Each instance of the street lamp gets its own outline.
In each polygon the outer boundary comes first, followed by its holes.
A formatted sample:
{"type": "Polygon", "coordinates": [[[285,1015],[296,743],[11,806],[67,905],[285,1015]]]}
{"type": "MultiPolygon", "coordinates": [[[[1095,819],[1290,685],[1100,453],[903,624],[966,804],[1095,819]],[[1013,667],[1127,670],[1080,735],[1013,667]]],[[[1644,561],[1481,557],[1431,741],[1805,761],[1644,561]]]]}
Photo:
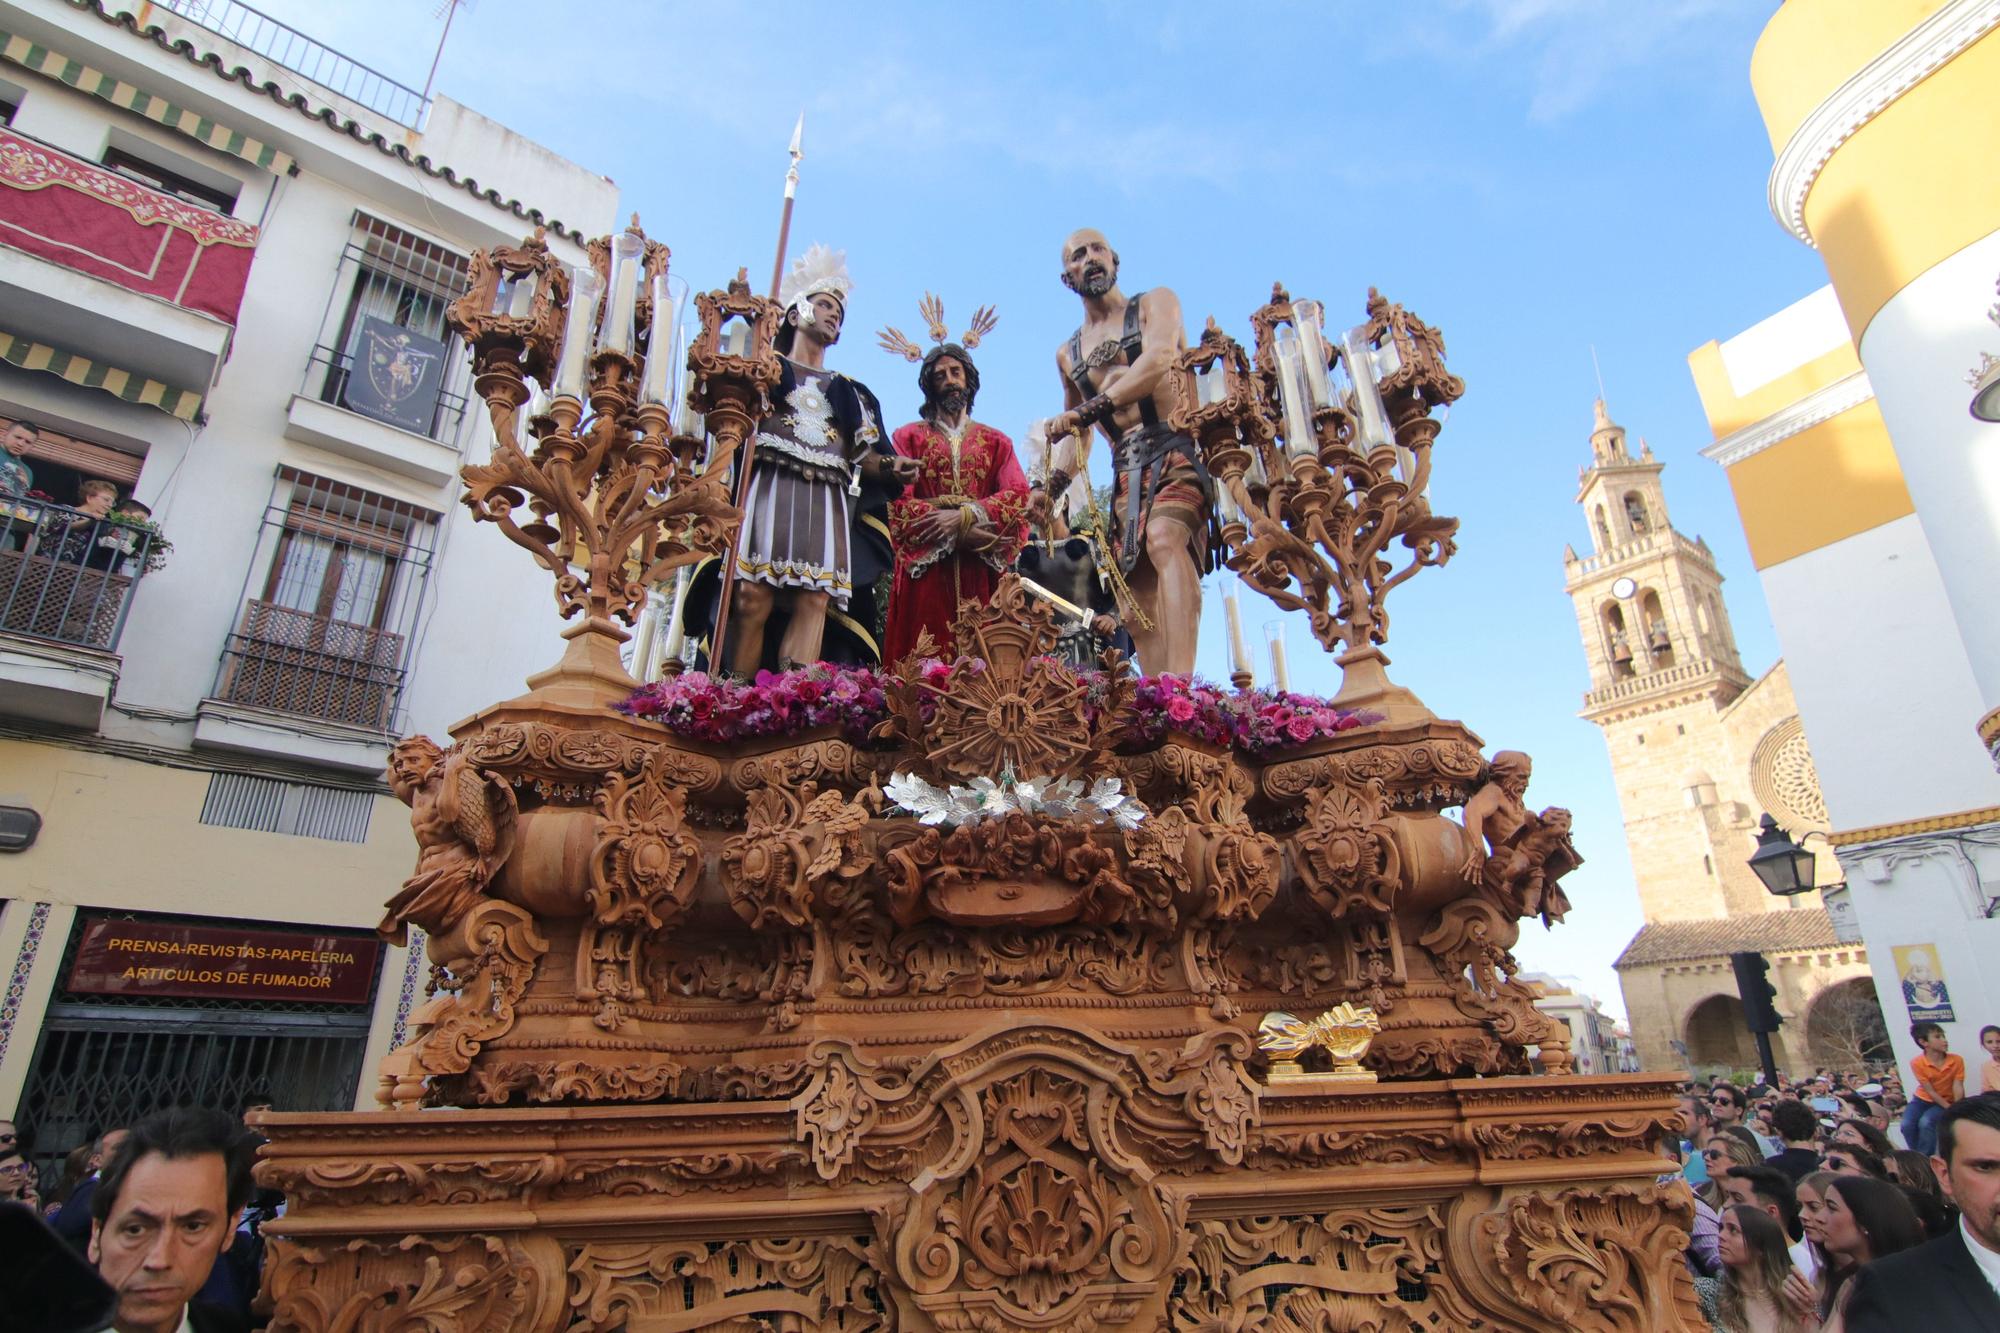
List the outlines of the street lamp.
{"type": "Polygon", "coordinates": [[[1815,854],[1796,843],[1767,812],[1760,819],[1758,845],[1747,863],[1771,895],[1787,897],[1809,892],[1815,888],[1815,854]]]}

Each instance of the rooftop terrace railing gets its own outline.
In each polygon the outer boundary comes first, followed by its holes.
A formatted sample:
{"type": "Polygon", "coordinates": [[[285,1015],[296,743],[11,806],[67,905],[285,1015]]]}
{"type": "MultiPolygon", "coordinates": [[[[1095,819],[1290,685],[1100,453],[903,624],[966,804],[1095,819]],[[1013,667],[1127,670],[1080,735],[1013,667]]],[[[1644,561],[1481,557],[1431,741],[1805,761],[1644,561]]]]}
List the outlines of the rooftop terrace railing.
{"type": "Polygon", "coordinates": [[[281,65],[335,93],[410,128],[421,128],[430,103],[424,94],[330,48],[286,24],[238,0],[155,0],[155,4],[281,65]]]}

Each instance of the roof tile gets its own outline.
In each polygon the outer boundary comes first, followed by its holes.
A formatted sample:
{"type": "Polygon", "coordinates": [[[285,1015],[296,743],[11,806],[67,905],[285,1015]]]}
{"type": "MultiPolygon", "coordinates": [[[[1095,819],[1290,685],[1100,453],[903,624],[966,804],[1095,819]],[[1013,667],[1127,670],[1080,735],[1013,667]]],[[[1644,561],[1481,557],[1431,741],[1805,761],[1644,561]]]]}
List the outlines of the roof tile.
{"type": "Polygon", "coordinates": [[[1722,958],[1737,951],[1781,952],[1830,947],[1839,943],[1825,909],[1814,907],[1711,919],[1649,923],[1640,930],[1613,965],[1616,969],[1704,958],[1722,958]]]}

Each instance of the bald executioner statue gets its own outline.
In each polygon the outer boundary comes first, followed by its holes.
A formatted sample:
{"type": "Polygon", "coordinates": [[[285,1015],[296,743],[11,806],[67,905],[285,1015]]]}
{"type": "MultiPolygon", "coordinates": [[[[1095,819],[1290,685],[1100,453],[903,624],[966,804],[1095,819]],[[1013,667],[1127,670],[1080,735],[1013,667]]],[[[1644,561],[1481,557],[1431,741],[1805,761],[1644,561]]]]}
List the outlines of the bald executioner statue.
{"type": "Polygon", "coordinates": [[[1175,400],[1167,377],[1185,344],[1180,305],[1174,291],[1159,286],[1128,298],[1117,285],[1118,256],[1100,232],[1084,228],[1072,234],[1062,246],[1062,282],[1081,297],[1084,324],[1057,350],[1067,409],[1046,427],[1051,442],[1073,436],[1066,458],[1059,450],[1045,491],[1035,494],[1037,518],[1046,523],[1050,494],[1061,495],[1086,455],[1091,428],[1100,428],[1112,445],[1114,485],[1110,537],[1121,574],[1129,581],[1138,614],[1127,614],[1140,668],[1149,674],[1190,674],[1194,668],[1201,607],[1200,579],[1208,561],[1210,484],[1194,441],[1166,424],[1175,400]]]}

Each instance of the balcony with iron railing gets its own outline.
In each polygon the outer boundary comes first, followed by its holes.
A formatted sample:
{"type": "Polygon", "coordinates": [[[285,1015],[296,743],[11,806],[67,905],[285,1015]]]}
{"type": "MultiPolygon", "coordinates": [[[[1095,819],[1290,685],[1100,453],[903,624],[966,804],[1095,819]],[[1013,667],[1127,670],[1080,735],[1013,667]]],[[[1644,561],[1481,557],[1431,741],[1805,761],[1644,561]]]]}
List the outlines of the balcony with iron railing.
{"type": "Polygon", "coordinates": [[[154,0],[155,7],[171,12],[289,70],[331,92],[411,129],[422,129],[430,103],[423,93],[319,42],[287,24],[237,0],[154,0]]]}
{"type": "Polygon", "coordinates": [[[117,647],[137,585],[149,568],[157,568],[170,548],[150,527],[32,498],[0,495],[0,714],[69,726],[95,727],[120,667],[117,647]]]}
{"type": "Polygon", "coordinates": [[[402,635],[253,599],[248,602],[224,649],[215,698],[222,702],[377,732],[388,730],[404,684],[402,635]]]}

